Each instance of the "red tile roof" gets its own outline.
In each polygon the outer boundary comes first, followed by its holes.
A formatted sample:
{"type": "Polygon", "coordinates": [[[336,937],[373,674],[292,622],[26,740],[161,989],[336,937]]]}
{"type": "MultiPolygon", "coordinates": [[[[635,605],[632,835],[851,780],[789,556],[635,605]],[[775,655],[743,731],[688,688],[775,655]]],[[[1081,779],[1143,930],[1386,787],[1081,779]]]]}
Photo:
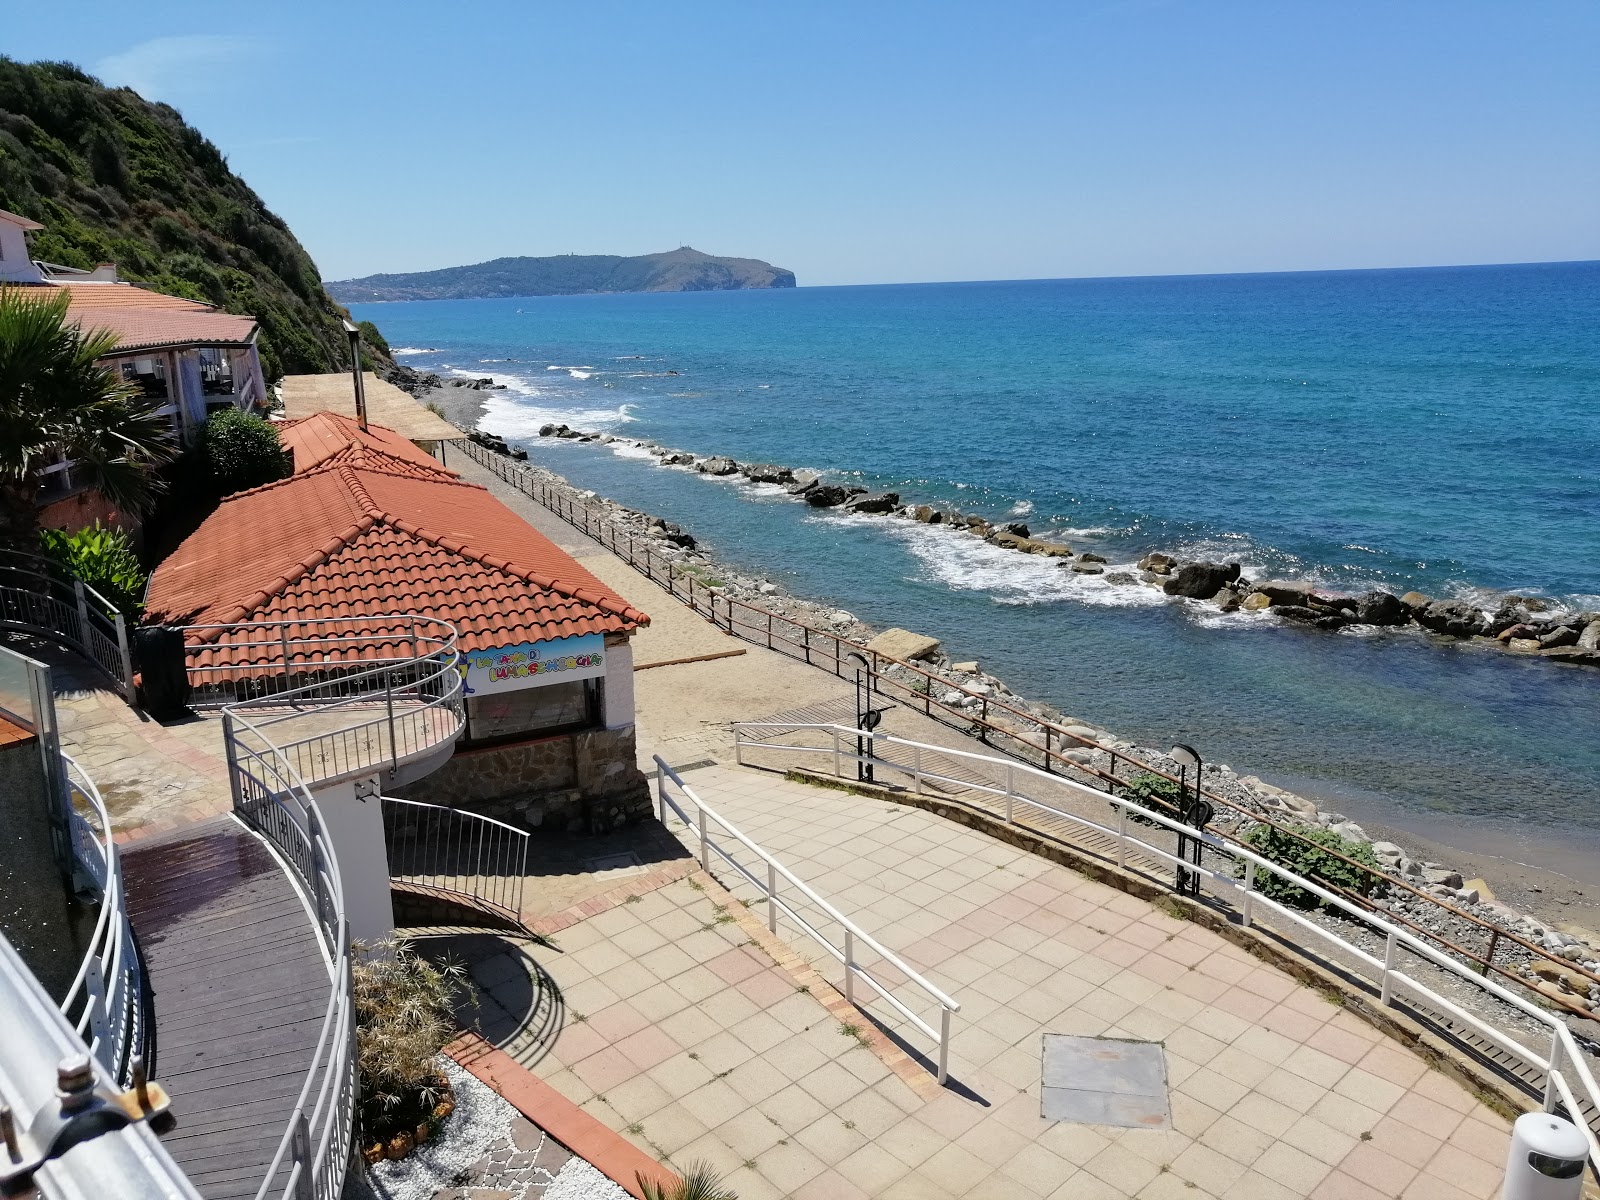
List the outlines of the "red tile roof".
{"type": "Polygon", "coordinates": [[[119,351],[197,344],[245,345],[250,342],[258,325],[253,317],[225,313],[209,305],[144,289],[127,283],[87,283],[66,282],[50,284],[70,291],[68,318],[82,329],[105,329],[119,335],[119,351]]]}
{"type": "Polygon", "coordinates": [[[364,431],[355,419],[334,412],[322,412],[311,416],[283,422],[276,426],[282,446],[293,451],[296,474],[331,465],[366,467],[417,478],[439,478],[456,481],[460,477],[409,440],[392,430],[371,424],[364,431]]]}
{"type": "Polygon", "coordinates": [[[452,622],[466,651],[584,634],[629,632],[650,620],[479,486],[439,476],[422,479],[392,470],[329,464],[229,498],[153,573],[147,595],[148,619],[165,624],[232,624],[258,620],[357,617],[416,612],[452,622]]]}

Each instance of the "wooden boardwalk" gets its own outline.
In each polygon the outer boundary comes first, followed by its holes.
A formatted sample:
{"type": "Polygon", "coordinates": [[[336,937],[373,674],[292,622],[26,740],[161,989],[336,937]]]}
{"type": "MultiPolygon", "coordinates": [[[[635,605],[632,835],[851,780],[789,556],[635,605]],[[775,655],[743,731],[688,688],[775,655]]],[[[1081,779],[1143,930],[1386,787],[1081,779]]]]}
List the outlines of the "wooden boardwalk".
{"type": "Polygon", "coordinates": [[[162,1141],[206,1200],[254,1196],[278,1147],[309,1068],[329,995],[330,979],[311,917],[281,867],[260,842],[230,817],[217,817],[123,847],[123,861],[131,918],[145,954],[155,1013],[154,1073],[170,1092],[176,1124],[162,1141]]]}

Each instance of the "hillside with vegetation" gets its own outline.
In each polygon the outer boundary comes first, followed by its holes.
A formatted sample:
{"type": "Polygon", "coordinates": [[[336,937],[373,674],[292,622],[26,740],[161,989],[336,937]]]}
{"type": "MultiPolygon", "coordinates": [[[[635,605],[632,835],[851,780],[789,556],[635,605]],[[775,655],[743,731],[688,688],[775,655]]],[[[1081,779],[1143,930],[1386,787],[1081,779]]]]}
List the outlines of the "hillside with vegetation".
{"type": "Polygon", "coordinates": [[[673,251],[629,257],[610,255],[569,255],[546,257],[508,257],[477,264],[423,272],[379,275],[327,283],[328,292],[342,303],[662,291],[691,291],[784,288],[796,287],[795,274],[760,260],[711,256],[687,246],[673,251]]]}
{"type": "MultiPolygon", "coordinates": [[[[269,380],[286,373],[320,373],[348,367],[347,342],[339,322],[346,312],[324,291],[316,265],[288,228],[229,166],[222,153],[168,105],[147,101],[128,88],[108,88],[69,63],[19,63],[0,56],[0,207],[46,225],[29,237],[33,258],[87,270],[102,262],[115,262],[122,278],[257,318],[262,330],[260,353],[269,380]]],[[[373,346],[370,365],[388,376],[394,368],[385,350],[373,346]]]]}

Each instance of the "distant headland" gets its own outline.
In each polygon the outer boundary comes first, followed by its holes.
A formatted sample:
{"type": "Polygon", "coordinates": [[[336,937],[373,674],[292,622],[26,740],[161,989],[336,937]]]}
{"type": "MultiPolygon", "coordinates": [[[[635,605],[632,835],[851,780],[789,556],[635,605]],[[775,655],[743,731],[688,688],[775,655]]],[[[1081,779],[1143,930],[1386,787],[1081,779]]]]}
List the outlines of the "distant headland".
{"type": "Polygon", "coordinates": [[[326,283],[326,291],[341,303],[640,292],[693,291],[790,288],[797,286],[793,272],[756,259],[716,257],[685,246],[672,251],[629,257],[610,255],[571,255],[540,257],[505,257],[482,263],[423,272],[383,274],[326,283]]]}

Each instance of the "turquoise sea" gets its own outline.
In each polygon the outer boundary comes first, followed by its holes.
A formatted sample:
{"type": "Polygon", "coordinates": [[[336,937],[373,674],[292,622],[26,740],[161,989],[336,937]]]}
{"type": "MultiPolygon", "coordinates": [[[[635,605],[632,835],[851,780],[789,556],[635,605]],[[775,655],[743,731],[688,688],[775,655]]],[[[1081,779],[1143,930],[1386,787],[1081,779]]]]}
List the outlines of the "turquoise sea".
{"type": "Polygon", "coordinates": [[[1338,802],[1352,816],[1437,831],[1441,822],[1592,838],[1600,817],[1600,672],[1433,642],[1416,632],[1322,634],[1111,585],[925,526],[818,513],[766,490],[658,467],[647,458],[535,437],[546,421],[652,439],[683,449],[829,470],[911,498],[1014,519],[1120,563],[1153,548],[1241,560],[1248,576],[1311,579],[1338,591],[1381,587],[1481,599],[1512,591],[1600,611],[1600,263],[1231,276],[1008,282],[356,305],[409,364],[450,377],[491,375],[508,389],[489,393],[483,425],[579,483],[682,523],[721,557],[879,624],[900,624],[936,635],[1019,690],[1147,744],[1187,741],[1214,759],[1338,802]]]}

